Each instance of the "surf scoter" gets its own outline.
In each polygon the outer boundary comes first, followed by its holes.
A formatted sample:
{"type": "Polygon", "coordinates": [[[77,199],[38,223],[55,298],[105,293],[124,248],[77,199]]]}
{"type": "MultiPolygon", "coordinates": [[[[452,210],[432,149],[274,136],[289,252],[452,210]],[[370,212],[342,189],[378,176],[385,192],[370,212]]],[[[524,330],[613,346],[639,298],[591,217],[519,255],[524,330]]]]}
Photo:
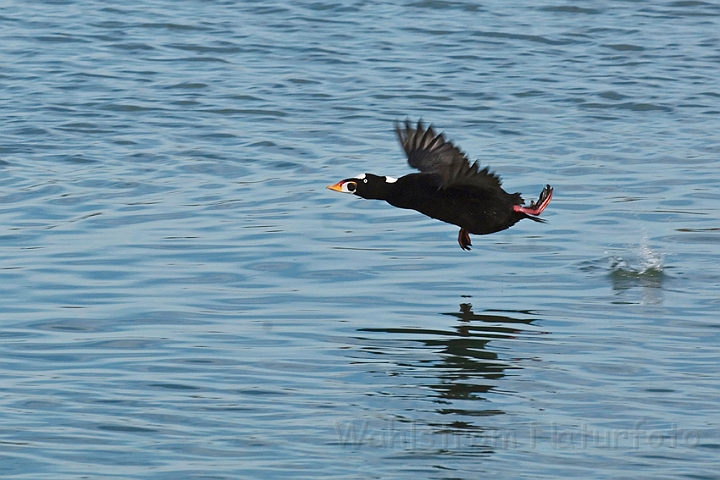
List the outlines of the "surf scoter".
{"type": "Polygon", "coordinates": [[[363,198],[384,200],[396,207],[415,210],[428,216],[460,227],[458,242],[462,250],[470,250],[471,243],[470,234],[489,234],[509,228],[521,219],[528,218],[536,222],[545,222],[538,217],[551,201],[553,188],[547,184],[536,201],[526,207],[520,193],[509,194],[501,188],[500,178],[489,171],[488,167],[480,169],[477,161],[471,165],[466,155],[440,134],[436,134],[430,125],[426,130],[420,121],[414,128],[407,119],[404,125],[396,124],[395,130],[408,159],[409,165],[421,172],[406,175],[398,179],[366,173],[353,178],[348,178],[326,188],[336,191],[354,194],[363,198]]]}

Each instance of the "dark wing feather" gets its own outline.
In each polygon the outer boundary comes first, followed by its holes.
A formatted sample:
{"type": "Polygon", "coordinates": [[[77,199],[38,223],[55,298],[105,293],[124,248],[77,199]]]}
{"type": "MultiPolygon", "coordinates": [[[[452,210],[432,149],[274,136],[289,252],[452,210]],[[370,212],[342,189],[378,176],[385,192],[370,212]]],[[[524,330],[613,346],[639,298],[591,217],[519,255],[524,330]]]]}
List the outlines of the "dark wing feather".
{"type": "Polygon", "coordinates": [[[397,124],[395,129],[401,144],[408,158],[409,165],[423,173],[438,175],[441,179],[441,188],[445,189],[451,186],[466,186],[495,189],[502,187],[499,177],[489,171],[487,167],[480,169],[477,161],[471,165],[466,155],[451,143],[445,140],[442,133],[436,135],[431,125],[426,130],[419,120],[415,129],[407,119],[404,125],[397,124]]]}

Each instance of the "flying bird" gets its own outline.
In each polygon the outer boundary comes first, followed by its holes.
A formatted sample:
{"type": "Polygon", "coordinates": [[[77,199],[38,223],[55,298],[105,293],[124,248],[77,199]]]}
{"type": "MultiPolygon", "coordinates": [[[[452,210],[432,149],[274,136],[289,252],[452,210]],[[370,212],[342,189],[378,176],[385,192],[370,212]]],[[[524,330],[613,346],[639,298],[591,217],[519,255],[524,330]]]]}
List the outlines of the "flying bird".
{"type": "Polygon", "coordinates": [[[486,167],[481,169],[477,161],[471,164],[466,155],[457,147],[445,139],[442,133],[436,134],[432,126],[424,127],[420,121],[414,127],[407,119],[404,124],[395,124],[395,131],[411,166],[420,171],[397,178],[366,173],[340,181],[327,187],[332,190],[356,195],[366,199],[384,200],[395,207],[415,210],[429,217],[459,226],[458,243],[463,250],[470,250],[471,244],[470,234],[485,235],[506,229],[525,218],[538,222],[546,221],[538,217],[552,200],[553,188],[549,185],[545,186],[538,199],[526,207],[520,193],[507,193],[501,186],[501,179],[486,167]]]}

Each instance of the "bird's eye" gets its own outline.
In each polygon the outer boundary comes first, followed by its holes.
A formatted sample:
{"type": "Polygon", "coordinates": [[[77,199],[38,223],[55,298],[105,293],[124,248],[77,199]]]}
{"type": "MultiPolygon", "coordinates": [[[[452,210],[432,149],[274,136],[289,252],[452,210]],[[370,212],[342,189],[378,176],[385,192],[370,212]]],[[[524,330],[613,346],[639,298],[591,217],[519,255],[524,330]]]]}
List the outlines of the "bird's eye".
{"type": "Polygon", "coordinates": [[[355,182],[348,182],[346,185],[348,191],[352,193],[353,192],[355,191],[357,186],[355,182]]]}
{"type": "Polygon", "coordinates": [[[368,179],[366,178],[364,178],[363,181],[364,183],[368,183],[368,179]]]}

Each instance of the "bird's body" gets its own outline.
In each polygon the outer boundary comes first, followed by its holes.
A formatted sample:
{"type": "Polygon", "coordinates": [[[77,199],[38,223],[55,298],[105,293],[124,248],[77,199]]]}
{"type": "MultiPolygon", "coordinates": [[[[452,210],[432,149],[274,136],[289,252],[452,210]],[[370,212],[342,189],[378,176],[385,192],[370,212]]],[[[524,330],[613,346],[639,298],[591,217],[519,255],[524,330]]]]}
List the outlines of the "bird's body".
{"type": "Polygon", "coordinates": [[[544,221],[537,217],[552,199],[552,189],[548,184],[541,194],[539,200],[526,207],[519,192],[511,194],[502,189],[500,179],[486,168],[480,170],[477,162],[471,165],[465,155],[450,142],[445,141],[442,134],[436,135],[431,127],[425,129],[419,121],[415,129],[406,121],[404,128],[396,127],[398,137],[407,155],[410,166],[417,168],[421,172],[406,175],[398,179],[370,174],[362,174],[354,178],[346,179],[328,187],[333,190],[355,194],[364,198],[384,200],[396,207],[415,210],[432,218],[461,227],[458,239],[461,248],[468,250],[471,244],[469,234],[490,234],[510,227],[523,218],[529,218],[538,222],[544,221]]]}
{"type": "Polygon", "coordinates": [[[385,200],[392,205],[401,208],[412,209],[438,220],[465,228],[471,234],[490,234],[507,228],[525,216],[512,210],[515,196],[502,191],[487,190],[461,186],[438,189],[437,180],[428,175],[418,174],[409,174],[397,180],[385,200]]]}

